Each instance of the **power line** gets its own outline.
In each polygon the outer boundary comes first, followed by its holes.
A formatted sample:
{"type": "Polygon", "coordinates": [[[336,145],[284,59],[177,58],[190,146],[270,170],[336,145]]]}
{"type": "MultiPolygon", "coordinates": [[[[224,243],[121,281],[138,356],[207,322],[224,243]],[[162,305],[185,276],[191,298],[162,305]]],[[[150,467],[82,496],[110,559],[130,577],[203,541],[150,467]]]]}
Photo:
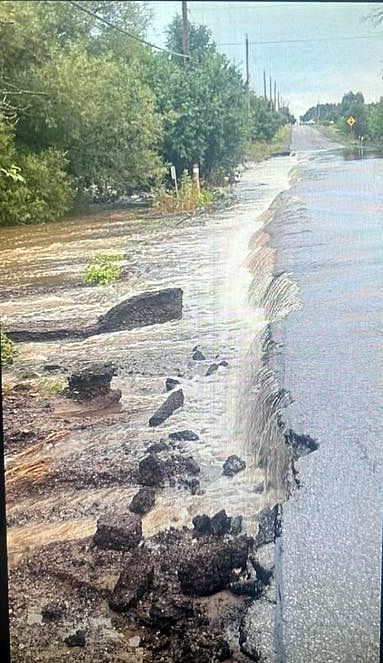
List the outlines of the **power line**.
{"type": "Polygon", "coordinates": [[[183,58],[189,58],[189,56],[184,54],[173,51],[167,49],[154,44],[135,35],[127,31],[112,23],[106,19],[100,16],[96,13],[84,7],[78,3],[73,0],[67,0],[71,5],[83,12],[102,22],[107,25],[111,28],[119,32],[128,36],[133,39],[138,41],[146,45],[166,53],[170,55],[174,55],[183,58]]]}
{"type": "MultiPolygon", "coordinates": [[[[308,38],[288,40],[282,40],[260,41],[248,42],[252,45],[260,45],[283,44],[291,43],[314,42],[325,42],[332,41],[355,40],[375,38],[382,38],[383,34],[379,33],[374,35],[356,36],[331,37],[319,38],[308,38]]],[[[231,46],[242,45],[242,42],[220,42],[216,44],[219,46],[231,46]]]]}

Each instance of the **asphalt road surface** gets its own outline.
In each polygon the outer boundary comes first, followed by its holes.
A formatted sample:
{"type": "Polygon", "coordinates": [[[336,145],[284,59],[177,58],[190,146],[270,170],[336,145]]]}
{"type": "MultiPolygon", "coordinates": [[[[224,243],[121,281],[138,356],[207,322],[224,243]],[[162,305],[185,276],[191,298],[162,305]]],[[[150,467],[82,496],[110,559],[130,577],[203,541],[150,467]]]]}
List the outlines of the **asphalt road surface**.
{"type": "Polygon", "coordinates": [[[293,131],[292,146],[298,157],[297,178],[286,199],[290,214],[282,214],[271,224],[272,243],[277,249],[277,268],[287,270],[299,284],[302,307],[275,329],[276,338],[282,342],[281,366],[285,388],[291,391],[295,402],[287,410],[287,424],[298,433],[308,433],[319,441],[320,449],[299,461],[301,487],[284,507],[280,565],[281,590],[278,661],[290,663],[376,663],[379,659],[381,516],[383,484],[383,446],[382,423],[383,384],[383,160],[372,155],[368,158],[347,154],[316,130],[308,127],[298,127],[293,131]]]}

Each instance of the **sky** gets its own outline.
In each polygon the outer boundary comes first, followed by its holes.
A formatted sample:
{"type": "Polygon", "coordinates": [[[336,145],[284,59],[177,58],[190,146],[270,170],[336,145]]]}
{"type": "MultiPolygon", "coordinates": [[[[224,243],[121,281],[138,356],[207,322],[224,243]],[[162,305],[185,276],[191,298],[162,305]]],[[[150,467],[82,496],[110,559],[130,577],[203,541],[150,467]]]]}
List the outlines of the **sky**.
{"type": "MultiPolygon", "coordinates": [[[[350,3],[346,2],[229,2],[195,1],[189,0],[188,5],[189,20],[194,23],[207,25],[219,50],[239,66],[245,76],[245,39],[247,33],[250,42],[249,51],[250,85],[257,94],[263,94],[263,70],[276,81],[282,97],[289,102],[290,109],[298,119],[310,106],[320,103],[340,101],[344,93],[350,91],[362,91],[367,102],[378,101],[383,94],[383,23],[378,27],[368,18],[380,5],[367,2],[350,3]]],[[[182,14],[182,1],[157,1],[148,3],[154,13],[149,36],[156,44],[163,46],[165,42],[164,30],[176,13],[182,14]]]]}

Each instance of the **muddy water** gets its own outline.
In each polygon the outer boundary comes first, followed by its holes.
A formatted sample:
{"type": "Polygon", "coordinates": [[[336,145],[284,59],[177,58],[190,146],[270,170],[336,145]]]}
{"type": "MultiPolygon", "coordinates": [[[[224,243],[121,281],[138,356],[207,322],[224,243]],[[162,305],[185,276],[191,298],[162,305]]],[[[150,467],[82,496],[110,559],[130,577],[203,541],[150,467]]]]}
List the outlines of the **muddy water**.
{"type": "MultiPolygon", "coordinates": [[[[264,495],[254,489],[265,477],[254,465],[254,453],[248,443],[246,427],[238,424],[245,375],[254,350],[267,322],[263,309],[249,302],[253,276],[249,270],[248,259],[250,241],[260,226],[263,214],[278,193],[289,187],[288,174],[294,159],[278,158],[247,169],[237,187],[239,202],[222,211],[179,222],[173,219],[150,221],[117,212],[98,218],[31,228],[0,230],[2,260],[0,278],[4,288],[0,310],[3,319],[27,328],[30,321],[45,320],[58,325],[64,320],[93,322],[96,317],[118,301],[146,290],[178,285],[184,292],[183,320],[140,329],[93,337],[80,342],[23,343],[18,345],[18,366],[44,373],[44,364],[59,363],[69,370],[75,365],[93,360],[115,360],[119,367],[114,383],[123,393],[118,419],[107,427],[100,412],[91,431],[76,431],[44,452],[44,458],[54,466],[64,462],[75,464],[103,452],[106,464],[113,453],[118,458],[122,444],[128,444],[132,458],[138,462],[144,455],[146,444],[179,429],[191,429],[201,437],[199,441],[182,443],[200,465],[202,495],[194,495],[168,487],[158,495],[155,509],[143,519],[144,532],[150,534],[164,527],[190,525],[193,515],[203,512],[211,514],[223,508],[231,515],[244,514],[250,533],[254,527],[254,515],[261,507],[274,502],[277,495],[271,491],[264,495]],[[82,273],[91,256],[100,251],[126,254],[123,279],[112,286],[88,288],[81,285],[82,273]],[[170,375],[180,377],[186,405],[157,429],[148,429],[148,418],[164,398],[164,380],[170,375]],[[235,452],[247,461],[247,469],[231,479],[222,476],[222,465],[227,456],[235,452]],[[206,370],[217,356],[229,364],[206,378],[206,370]],[[198,343],[207,361],[192,361],[192,349],[198,343]]],[[[68,537],[67,521],[73,529],[73,537],[92,531],[96,521],[95,504],[102,510],[117,501],[128,504],[136,489],[124,486],[110,489],[87,489],[59,488],[54,494],[8,505],[8,517],[24,515],[25,528],[9,528],[10,549],[16,554],[24,547],[37,545],[35,525],[40,527],[39,544],[68,537]]],[[[72,413],[56,405],[57,420],[72,413]]]]}
{"type": "Polygon", "coordinates": [[[282,604],[284,655],[279,659],[291,663],[357,663],[374,663],[379,660],[380,584],[381,550],[381,515],[383,471],[382,421],[382,266],[383,159],[345,160],[340,152],[301,153],[299,157],[294,186],[282,199],[283,204],[272,225],[273,245],[277,252],[277,268],[289,270],[298,282],[302,306],[275,329],[275,338],[283,344],[280,360],[281,379],[285,388],[292,391],[294,400],[285,414],[288,424],[299,433],[309,433],[320,442],[319,450],[299,462],[301,488],[284,506],[282,545],[283,551],[282,563],[284,594],[282,604]]]}

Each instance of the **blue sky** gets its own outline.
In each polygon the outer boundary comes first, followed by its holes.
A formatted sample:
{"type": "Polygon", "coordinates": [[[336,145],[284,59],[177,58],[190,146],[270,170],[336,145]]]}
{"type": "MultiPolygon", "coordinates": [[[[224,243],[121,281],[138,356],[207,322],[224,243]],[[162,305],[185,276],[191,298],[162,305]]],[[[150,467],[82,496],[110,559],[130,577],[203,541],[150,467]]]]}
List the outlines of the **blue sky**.
{"type": "MultiPolygon", "coordinates": [[[[192,1],[188,2],[190,21],[205,25],[210,29],[219,49],[244,70],[245,56],[245,36],[247,32],[250,43],[250,75],[252,88],[259,94],[263,91],[263,69],[276,80],[283,98],[289,101],[290,108],[297,117],[317,102],[339,101],[344,93],[350,90],[363,92],[367,102],[376,101],[383,95],[383,25],[376,27],[370,20],[364,20],[378,7],[376,3],[284,2],[228,2],[192,1]],[[289,41],[302,39],[307,40],[299,43],[255,44],[251,42],[289,41]]],[[[164,29],[176,13],[181,13],[181,1],[165,1],[148,2],[154,12],[150,36],[157,44],[164,45],[164,29]]]]}

